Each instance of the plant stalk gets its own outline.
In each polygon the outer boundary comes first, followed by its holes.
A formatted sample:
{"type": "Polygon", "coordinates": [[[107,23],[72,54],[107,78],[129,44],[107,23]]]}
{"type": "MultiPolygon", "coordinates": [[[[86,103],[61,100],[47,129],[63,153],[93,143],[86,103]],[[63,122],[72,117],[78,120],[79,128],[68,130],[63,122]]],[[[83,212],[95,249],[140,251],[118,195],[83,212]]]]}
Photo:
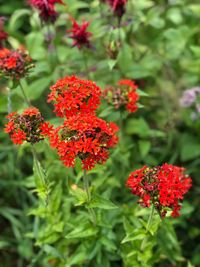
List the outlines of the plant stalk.
{"type": "MultiPolygon", "coordinates": [[[[155,209],[153,203],[151,209],[151,210],[148,220],[146,229],[145,233],[147,234],[151,225],[153,217],[154,211],[155,209]]],[[[142,242],[141,247],[141,251],[143,251],[147,240],[147,237],[145,237],[142,242]]]]}
{"type": "MultiPolygon", "coordinates": [[[[88,204],[89,204],[91,200],[91,196],[89,188],[89,182],[88,177],[86,171],[87,170],[84,170],[83,179],[84,185],[84,189],[87,195],[87,200],[88,204]]],[[[88,206],[88,210],[90,214],[91,218],[92,221],[95,226],[96,224],[96,216],[94,211],[93,208],[89,208],[88,206]]]]}
{"type": "Polygon", "coordinates": [[[20,81],[19,80],[19,85],[20,87],[25,101],[28,106],[31,106],[31,104],[28,98],[27,97],[22,85],[20,81]]]}

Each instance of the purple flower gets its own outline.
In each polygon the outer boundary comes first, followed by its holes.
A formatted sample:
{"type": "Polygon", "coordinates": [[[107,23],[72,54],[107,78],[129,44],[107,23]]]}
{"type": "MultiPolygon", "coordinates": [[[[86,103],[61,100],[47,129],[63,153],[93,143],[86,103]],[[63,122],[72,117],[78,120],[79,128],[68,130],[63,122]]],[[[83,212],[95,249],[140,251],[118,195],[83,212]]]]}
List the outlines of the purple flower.
{"type": "Polygon", "coordinates": [[[197,95],[200,94],[200,87],[194,87],[190,89],[184,91],[182,96],[180,100],[180,106],[183,107],[189,107],[193,105],[197,98],[197,95]]]}

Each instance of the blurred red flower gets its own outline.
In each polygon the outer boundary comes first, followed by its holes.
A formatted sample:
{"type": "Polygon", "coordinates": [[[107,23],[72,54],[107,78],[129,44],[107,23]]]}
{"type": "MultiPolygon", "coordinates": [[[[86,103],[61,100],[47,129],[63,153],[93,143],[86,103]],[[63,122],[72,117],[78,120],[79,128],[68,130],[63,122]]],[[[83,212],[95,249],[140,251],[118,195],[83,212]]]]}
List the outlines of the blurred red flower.
{"type": "Polygon", "coordinates": [[[92,81],[88,80],[83,80],[75,76],[68,76],[61,79],[56,82],[56,84],[51,87],[51,92],[48,97],[48,102],[53,102],[55,107],[54,111],[58,116],[62,117],[66,116],[66,117],[75,115],[81,113],[91,113],[96,110],[100,103],[100,99],[101,91],[99,87],[92,81]]]}
{"type": "Polygon", "coordinates": [[[3,48],[3,43],[6,39],[7,41],[8,36],[7,32],[5,32],[3,28],[4,28],[4,20],[1,16],[0,19],[0,49],[3,48]]]}
{"type": "Polygon", "coordinates": [[[0,50],[0,75],[3,76],[18,80],[21,78],[25,77],[28,73],[30,69],[34,67],[33,61],[32,59],[25,50],[20,49],[16,50],[11,50],[4,48],[0,50]]]}
{"type": "Polygon", "coordinates": [[[108,3],[111,7],[112,8],[115,15],[120,18],[122,17],[126,10],[125,7],[127,3],[127,0],[107,0],[108,3]]]}
{"type": "Polygon", "coordinates": [[[26,109],[25,109],[22,114],[19,114],[15,112],[11,113],[6,117],[9,121],[5,126],[5,127],[4,131],[10,135],[10,137],[14,144],[21,144],[25,141],[29,142],[33,144],[40,141],[41,140],[43,140],[49,130],[51,128],[49,124],[45,122],[38,109],[34,107],[30,107],[26,109]]]}
{"type": "Polygon", "coordinates": [[[139,96],[137,92],[136,93],[137,86],[133,81],[129,80],[121,80],[118,82],[118,86],[114,87],[109,87],[105,89],[102,93],[103,97],[104,98],[111,104],[116,108],[114,109],[125,109],[132,113],[137,111],[138,110],[137,101],[139,100],[139,96]]]}
{"type": "Polygon", "coordinates": [[[179,212],[181,206],[179,202],[183,200],[183,196],[185,195],[192,185],[192,181],[190,177],[184,173],[185,169],[181,167],[174,166],[166,163],[161,166],[159,166],[152,168],[145,166],[142,168],[131,173],[128,179],[126,184],[131,190],[133,194],[140,197],[139,203],[145,207],[149,207],[151,204],[154,205],[161,217],[165,217],[168,209],[172,210],[171,216],[175,217],[180,215],[179,212]]]}
{"type": "Polygon", "coordinates": [[[55,129],[49,134],[50,142],[51,146],[57,149],[58,154],[63,162],[67,167],[74,167],[75,159],[78,158],[82,161],[83,167],[85,170],[92,169],[97,163],[101,164],[104,163],[107,159],[109,155],[109,148],[113,147],[118,141],[118,137],[115,135],[119,128],[113,123],[109,123],[91,114],[79,114],[79,115],[70,117],[65,121],[63,125],[55,129]]]}
{"type": "Polygon", "coordinates": [[[58,13],[55,10],[55,6],[53,5],[57,4],[55,3],[62,4],[64,3],[60,0],[30,0],[28,1],[31,6],[37,9],[38,9],[41,20],[45,21],[45,22],[49,21],[53,23],[56,19],[58,17],[58,13]]]}
{"type": "Polygon", "coordinates": [[[80,25],[73,19],[72,20],[73,24],[71,29],[66,32],[71,32],[70,38],[74,39],[73,40],[73,46],[77,46],[80,50],[83,47],[91,47],[91,45],[89,39],[92,35],[92,33],[87,31],[88,25],[89,27],[89,22],[85,21],[80,25]]]}

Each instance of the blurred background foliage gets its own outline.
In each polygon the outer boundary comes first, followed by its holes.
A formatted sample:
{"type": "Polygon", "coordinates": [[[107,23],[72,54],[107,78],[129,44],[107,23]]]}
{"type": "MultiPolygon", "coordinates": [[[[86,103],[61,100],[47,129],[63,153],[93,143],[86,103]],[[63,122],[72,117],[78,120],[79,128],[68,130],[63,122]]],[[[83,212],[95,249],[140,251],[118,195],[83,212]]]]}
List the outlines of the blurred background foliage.
{"type": "MultiPolygon", "coordinates": [[[[0,214],[1,218],[0,265],[5,267],[46,266],[68,267],[81,266],[101,267],[136,266],[181,266],[200,266],[200,183],[199,179],[200,147],[199,122],[191,120],[187,113],[180,107],[179,102],[183,90],[200,85],[200,1],[188,0],[128,0],[126,15],[123,16],[121,28],[117,28],[117,20],[113,15],[111,9],[98,1],[64,0],[66,5],[56,7],[60,15],[54,25],[41,25],[37,12],[32,10],[25,1],[0,0],[0,15],[5,17],[5,28],[9,35],[7,46],[15,49],[22,45],[27,48],[36,65],[29,78],[23,81],[24,88],[33,105],[40,109],[45,118],[55,123],[59,123],[52,111],[52,106],[46,103],[49,88],[58,78],[73,74],[92,79],[102,88],[115,84],[120,79],[127,78],[135,80],[141,91],[141,107],[138,112],[132,115],[125,115],[121,129],[121,139],[117,148],[113,150],[107,163],[89,172],[94,198],[92,205],[96,212],[99,223],[95,228],[91,225],[87,211],[82,205],[85,200],[81,178],[83,174],[78,162],[74,170],[65,168],[47,143],[38,143],[37,148],[41,161],[46,170],[50,188],[49,203],[46,207],[38,198],[34,190],[35,186],[30,148],[26,144],[19,148],[14,146],[3,131],[4,118],[8,111],[8,107],[17,110],[23,109],[25,105],[19,88],[13,88],[11,83],[2,78],[0,84],[0,115],[1,119],[0,148],[0,214]],[[143,237],[141,230],[145,223],[142,218],[149,214],[149,210],[138,207],[137,200],[128,191],[124,185],[128,175],[131,171],[144,165],[158,165],[164,162],[184,166],[193,178],[193,187],[183,203],[182,215],[179,219],[166,218],[161,225],[158,220],[154,227],[159,227],[158,234],[154,235],[157,229],[151,229],[152,236],[144,253],[140,253],[138,248],[143,237]],[[93,34],[91,39],[92,49],[80,50],[74,47],[67,31],[71,28],[70,15],[80,22],[85,19],[91,23],[89,29],[93,34]],[[54,36],[53,47],[45,40],[48,32],[54,36]]],[[[120,126],[120,113],[103,102],[97,114],[104,119],[115,122],[120,126]]]]}

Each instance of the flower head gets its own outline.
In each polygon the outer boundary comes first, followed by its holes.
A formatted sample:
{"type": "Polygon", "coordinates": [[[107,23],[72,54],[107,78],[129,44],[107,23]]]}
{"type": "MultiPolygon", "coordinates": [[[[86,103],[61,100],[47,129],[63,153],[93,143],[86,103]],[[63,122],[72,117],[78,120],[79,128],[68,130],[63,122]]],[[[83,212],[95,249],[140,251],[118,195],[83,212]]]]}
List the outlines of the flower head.
{"type": "Polygon", "coordinates": [[[18,80],[21,78],[25,77],[28,73],[30,69],[34,67],[33,61],[30,56],[29,56],[25,50],[14,50],[14,51],[3,48],[4,49],[0,49],[0,75],[7,77],[12,77],[10,78],[18,80]]]}
{"type": "Polygon", "coordinates": [[[88,114],[84,115],[80,113],[79,115],[70,117],[65,121],[63,125],[55,129],[49,134],[50,142],[51,146],[57,149],[58,154],[63,162],[67,167],[73,167],[75,163],[75,159],[78,158],[82,161],[83,167],[85,170],[92,169],[97,163],[101,164],[104,163],[107,159],[109,155],[109,148],[113,147],[117,143],[118,139],[116,135],[118,128],[114,123],[108,123],[103,120],[98,118],[94,115],[88,114]]]}
{"type": "Polygon", "coordinates": [[[73,40],[73,46],[77,46],[79,49],[83,47],[91,47],[91,45],[89,39],[92,35],[92,33],[87,31],[88,25],[89,27],[89,22],[85,21],[80,25],[73,19],[72,20],[73,24],[71,29],[66,32],[70,32],[71,33],[70,38],[74,39],[73,40]]]}
{"type": "Polygon", "coordinates": [[[57,4],[55,3],[62,4],[64,3],[60,0],[29,0],[29,4],[33,7],[37,9],[39,11],[39,15],[41,19],[42,20],[46,22],[49,21],[53,23],[54,23],[58,16],[58,14],[55,10],[55,6],[53,5],[57,4]]]}
{"type": "Polygon", "coordinates": [[[39,142],[41,140],[43,140],[46,135],[47,131],[47,127],[48,129],[48,133],[50,132],[49,128],[52,128],[46,123],[45,123],[43,118],[40,113],[38,109],[34,107],[30,107],[30,108],[25,109],[22,114],[19,114],[15,112],[11,113],[6,117],[9,121],[5,126],[5,127],[4,131],[10,135],[10,137],[14,144],[21,144],[25,141],[29,142],[32,144],[39,142]]]}
{"type": "Polygon", "coordinates": [[[127,0],[107,0],[108,3],[111,7],[115,15],[120,18],[123,16],[126,10],[125,8],[127,3],[127,0]]]}
{"type": "Polygon", "coordinates": [[[190,118],[194,121],[198,119],[199,119],[200,113],[200,87],[193,87],[193,88],[185,90],[183,93],[181,98],[180,99],[180,105],[182,108],[191,109],[190,118]]]}
{"type": "Polygon", "coordinates": [[[133,194],[140,197],[139,203],[145,207],[149,207],[151,204],[155,206],[156,209],[162,217],[165,217],[167,210],[170,209],[172,210],[171,217],[179,216],[179,211],[181,207],[179,202],[183,200],[183,196],[185,195],[192,185],[192,181],[190,177],[184,173],[185,169],[184,168],[175,166],[166,163],[161,166],[157,166],[153,168],[150,168],[146,166],[142,168],[131,173],[127,181],[126,185],[131,189],[133,194]]]}
{"type": "Polygon", "coordinates": [[[61,79],[56,82],[56,84],[51,87],[51,92],[48,98],[48,102],[53,102],[55,108],[54,110],[58,116],[62,117],[67,116],[72,116],[80,113],[90,113],[96,110],[100,103],[100,99],[101,91],[99,87],[92,81],[88,80],[83,80],[75,76],[68,76],[61,79]]]}
{"type": "Polygon", "coordinates": [[[137,85],[133,82],[130,80],[120,80],[117,87],[110,87],[104,90],[103,93],[103,97],[111,104],[117,109],[125,109],[132,113],[137,111],[138,107],[137,104],[136,104],[139,98],[139,96],[136,91],[137,87],[137,85]]]}
{"type": "Polygon", "coordinates": [[[0,19],[0,50],[3,46],[3,43],[6,39],[7,41],[8,36],[7,32],[5,32],[3,28],[4,28],[4,20],[1,16],[0,19]]]}

